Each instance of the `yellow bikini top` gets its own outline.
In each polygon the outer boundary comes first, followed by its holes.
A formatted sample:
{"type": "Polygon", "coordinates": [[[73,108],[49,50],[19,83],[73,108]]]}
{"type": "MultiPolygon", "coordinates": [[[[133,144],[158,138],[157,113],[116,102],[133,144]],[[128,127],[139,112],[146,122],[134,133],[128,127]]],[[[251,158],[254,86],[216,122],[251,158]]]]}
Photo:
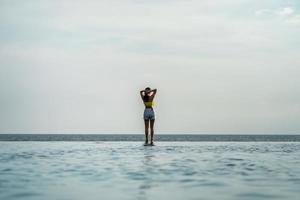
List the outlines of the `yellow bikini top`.
{"type": "Polygon", "coordinates": [[[144,102],[144,104],[146,107],[150,107],[154,105],[154,104],[153,100],[152,102],[144,102]]]}

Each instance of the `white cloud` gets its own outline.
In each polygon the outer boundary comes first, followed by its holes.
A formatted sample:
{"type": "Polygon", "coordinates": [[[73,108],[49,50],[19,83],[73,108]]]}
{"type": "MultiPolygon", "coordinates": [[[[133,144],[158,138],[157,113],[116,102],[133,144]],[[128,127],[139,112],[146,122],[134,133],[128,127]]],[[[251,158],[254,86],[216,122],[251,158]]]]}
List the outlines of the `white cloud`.
{"type": "Polygon", "coordinates": [[[255,15],[258,16],[273,16],[288,17],[294,14],[295,12],[295,10],[293,8],[289,7],[281,7],[283,8],[275,9],[262,9],[255,11],[255,15]]]}
{"type": "Polygon", "coordinates": [[[294,9],[290,7],[283,7],[285,8],[281,8],[276,11],[276,14],[283,17],[288,16],[294,13],[294,9]]]}
{"type": "Polygon", "coordinates": [[[258,16],[263,16],[270,15],[271,11],[270,9],[263,9],[255,11],[255,15],[258,16]]]}
{"type": "Polygon", "coordinates": [[[287,20],[288,23],[296,25],[300,24],[300,14],[296,15],[295,15],[291,17],[288,19],[287,20]]]}
{"type": "MultiPolygon", "coordinates": [[[[281,7],[283,8],[273,9],[264,9],[256,10],[254,14],[255,14],[255,16],[262,18],[267,19],[279,20],[285,22],[289,24],[293,24],[295,25],[300,24],[300,14],[296,13],[296,11],[291,7],[281,7]]],[[[273,20],[269,20],[271,21],[273,20]]]]}

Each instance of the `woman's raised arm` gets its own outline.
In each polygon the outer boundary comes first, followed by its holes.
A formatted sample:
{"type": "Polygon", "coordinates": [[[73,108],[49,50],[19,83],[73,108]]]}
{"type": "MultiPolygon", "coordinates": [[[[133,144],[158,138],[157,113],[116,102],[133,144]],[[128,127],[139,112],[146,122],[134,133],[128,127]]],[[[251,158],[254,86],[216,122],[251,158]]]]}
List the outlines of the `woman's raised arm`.
{"type": "Polygon", "coordinates": [[[154,89],[150,91],[154,93],[150,96],[153,96],[154,97],[157,91],[157,89],[154,89]]]}
{"type": "Polygon", "coordinates": [[[143,94],[143,92],[144,92],[146,91],[142,90],[141,89],[140,93],[142,100],[144,95],[143,94]]]}

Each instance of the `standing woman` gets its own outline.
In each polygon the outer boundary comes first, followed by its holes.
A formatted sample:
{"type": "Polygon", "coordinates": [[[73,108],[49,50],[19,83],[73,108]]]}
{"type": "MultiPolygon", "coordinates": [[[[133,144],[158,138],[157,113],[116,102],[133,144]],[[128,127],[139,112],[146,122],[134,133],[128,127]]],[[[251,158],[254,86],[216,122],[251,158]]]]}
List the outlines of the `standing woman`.
{"type": "Polygon", "coordinates": [[[153,100],[157,91],[157,89],[150,90],[152,89],[148,87],[144,90],[140,91],[140,94],[145,106],[144,114],[143,119],[144,117],[145,129],[145,145],[149,144],[148,143],[149,127],[149,123],[150,125],[150,131],[151,133],[150,144],[153,145],[154,125],[155,119],[155,115],[152,105],[153,107],[153,100]]]}

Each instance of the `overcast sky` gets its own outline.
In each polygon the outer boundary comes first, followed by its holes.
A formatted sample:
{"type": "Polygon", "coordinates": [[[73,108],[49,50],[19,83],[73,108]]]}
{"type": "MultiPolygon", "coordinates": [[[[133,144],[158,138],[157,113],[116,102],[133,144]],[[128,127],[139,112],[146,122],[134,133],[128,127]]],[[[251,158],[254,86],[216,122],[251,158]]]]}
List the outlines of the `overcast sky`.
{"type": "Polygon", "coordinates": [[[40,1],[36,0],[0,0],[0,133],[143,133],[143,105],[138,91],[148,86],[159,89],[155,100],[156,124],[156,132],[238,133],[300,133],[300,2],[296,0],[131,0],[63,0],[40,1]]]}

